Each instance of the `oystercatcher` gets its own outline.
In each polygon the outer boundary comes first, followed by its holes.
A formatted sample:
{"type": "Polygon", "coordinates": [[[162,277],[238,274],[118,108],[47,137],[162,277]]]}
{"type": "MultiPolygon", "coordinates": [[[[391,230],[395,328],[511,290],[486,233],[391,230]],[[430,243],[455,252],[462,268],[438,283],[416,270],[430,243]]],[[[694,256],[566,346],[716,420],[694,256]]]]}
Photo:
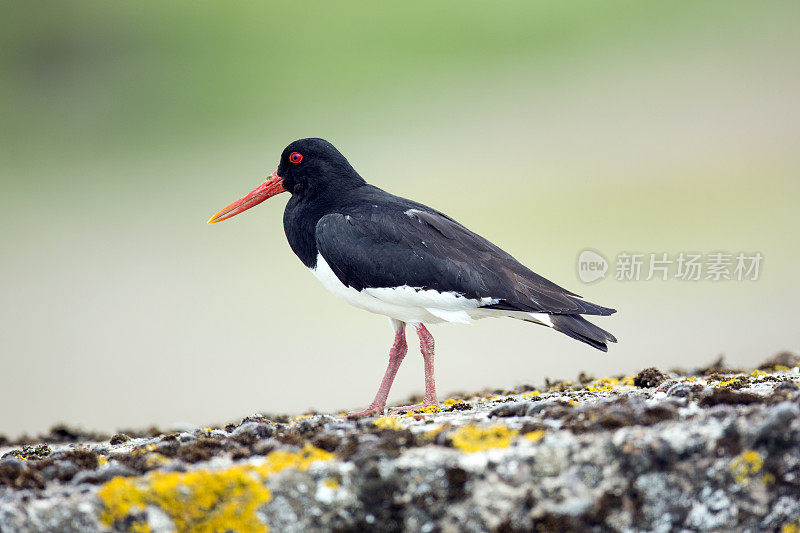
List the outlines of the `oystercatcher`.
{"type": "Polygon", "coordinates": [[[425,392],[422,404],[396,408],[401,411],[438,405],[434,376],[434,339],[424,324],[447,322],[464,323],[484,317],[509,317],[547,326],[605,352],[608,342],[616,342],[615,336],[584,319],[582,315],[611,315],[615,310],[586,301],[528,269],[503,250],[446,215],[423,204],[395,196],[367,183],[332,144],[318,137],[294,141],[283,150],[277,170],[253,191],[222,209],[207,222],[214,223],[231,218],[277,194],[288,191],[291,195],[283,216],[285,233],[292,250],[328,290],[352,305],[390,318],[395,333],[387,368],[375,398],[366,410],[349,414],[355,417],[383,412],[392,382],[407,351],[405,325],[412,325],[418,333],[425,371],[425,392]]]}

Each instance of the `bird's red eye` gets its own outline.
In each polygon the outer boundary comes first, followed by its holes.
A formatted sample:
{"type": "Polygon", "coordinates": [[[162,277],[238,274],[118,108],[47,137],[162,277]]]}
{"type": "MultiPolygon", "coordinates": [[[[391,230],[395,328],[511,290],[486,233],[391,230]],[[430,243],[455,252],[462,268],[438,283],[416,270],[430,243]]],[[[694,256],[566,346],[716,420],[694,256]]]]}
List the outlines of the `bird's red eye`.
{"type": "Polygon", "coordinates": [[[289,161],[292,163],[296,164],[301,162],[303,158],[302,154],[301,154],[297,152],[292,152],[289,157],[289,161]]]}

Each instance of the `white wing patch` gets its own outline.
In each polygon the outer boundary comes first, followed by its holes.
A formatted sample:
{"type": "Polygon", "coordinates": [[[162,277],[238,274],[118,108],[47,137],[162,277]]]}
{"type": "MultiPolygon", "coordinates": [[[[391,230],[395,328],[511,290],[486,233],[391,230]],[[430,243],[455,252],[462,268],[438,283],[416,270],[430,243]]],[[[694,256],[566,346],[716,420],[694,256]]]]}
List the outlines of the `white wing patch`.
{"type": "Polygon", "coordinates": [[[467,324],[472,322],[472,318],[468,312],[463,310],[457,311],[451,311],[434,308],[426,308],[427,311],[446,322],[457,323],[463,323],[467,324]]]}
{"type": "Polygon", "coordinates": [[[473,319],[492,315],[481,313],[478,308],[482,305],[490,305],[499,301],[491,298],[470,299],[453,292],[440,292],[430,289],[424,290],[408,286],[388,288],[366,288],[360,291],[344,285],[337,277],[320,253],[318,254],[316,268],[310,270],[324,286],[335,295],[356,307],[411,324],[448,322],[467,323],[473,319]]]}
{"type": "Polygon", "coordinates": [[[318,254],[316,268],[310,270],[328,290],[351,305],[378,314],[411,324],[426,323],[467,323],[477,319],[492,317],[509,317],[534,322],[551,327],[553,324],[548,313],[532,313],[492,309],[488,309],[482,306],[498,303],[498,299],[484,298],[480,300],[467,298],[460,294],[452,292],[440,292],[430,289],[424,290],[408,286],[385,288],[366,288],[360,291],[344,285],[338,278],[322,256],[318,254]]]}
{"type": "Polygon", "coordinates": [[[552,327],[553,325],[552,321],[550,317],[547,313],[527,313],[531,318],[540,323],[547,326],[552,327]]]}

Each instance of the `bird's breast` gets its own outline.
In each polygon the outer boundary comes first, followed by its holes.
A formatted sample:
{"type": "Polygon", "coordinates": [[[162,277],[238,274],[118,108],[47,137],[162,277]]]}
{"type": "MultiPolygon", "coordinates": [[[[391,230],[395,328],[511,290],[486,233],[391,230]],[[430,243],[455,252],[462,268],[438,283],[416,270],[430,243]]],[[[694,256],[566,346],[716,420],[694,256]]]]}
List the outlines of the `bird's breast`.
{"type": "Polygon", "coordinates": [[[307,268],[314,268],[318,254],[315,236],[316,225],[321,216],[314,212],[307,203],[293,196],[288,203],[284,212],[283,222],[285,234],[288,242],[293,251],[307,268]]]}

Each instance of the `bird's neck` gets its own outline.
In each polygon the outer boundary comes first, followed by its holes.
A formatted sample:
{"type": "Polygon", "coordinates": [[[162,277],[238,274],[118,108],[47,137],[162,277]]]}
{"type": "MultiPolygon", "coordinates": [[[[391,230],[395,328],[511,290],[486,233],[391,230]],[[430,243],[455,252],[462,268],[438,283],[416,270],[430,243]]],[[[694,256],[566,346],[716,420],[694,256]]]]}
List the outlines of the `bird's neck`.
{"type": "Polygon", "coordinates": [[[322,217],[328,214],[338,212],[346,205],[351,197],[358,194],[358,186],[346,190],[338,189],[310,195],[296,194],[292,196],[286,206],[283,219],[285,233],[291,248],[304,264],[310,268],[315,268],[318,252],[315,237],[316,225],[322,217]]]}

